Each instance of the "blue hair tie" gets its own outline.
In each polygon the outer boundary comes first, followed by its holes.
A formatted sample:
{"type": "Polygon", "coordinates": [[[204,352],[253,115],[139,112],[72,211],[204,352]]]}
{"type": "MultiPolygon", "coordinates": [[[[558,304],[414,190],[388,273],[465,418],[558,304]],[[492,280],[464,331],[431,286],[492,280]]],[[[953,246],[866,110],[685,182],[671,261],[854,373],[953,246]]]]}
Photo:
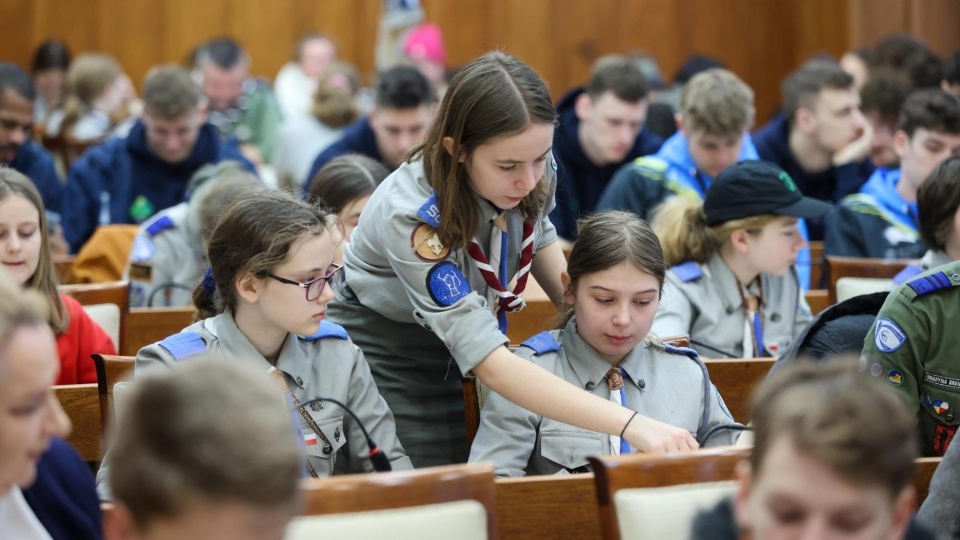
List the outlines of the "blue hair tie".
{"type": "Polygon", "coordinates": [[[211,295],[215,294],[216,288],[216,284],[213,275],[212,268],[208,268],[204,273],[202,280],[202,287],[205,292],[211,295]]]}

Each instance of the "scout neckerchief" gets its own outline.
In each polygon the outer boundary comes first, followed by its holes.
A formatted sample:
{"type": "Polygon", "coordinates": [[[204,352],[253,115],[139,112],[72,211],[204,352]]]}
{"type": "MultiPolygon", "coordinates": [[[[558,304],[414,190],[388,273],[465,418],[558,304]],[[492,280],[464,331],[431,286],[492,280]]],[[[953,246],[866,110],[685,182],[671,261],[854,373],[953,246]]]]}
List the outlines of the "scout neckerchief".
{"type": "Polygon", "coordinates": [[[762,279],[756,278],[759,291],[759,297],[749,292],[744,295],[744,287],[738,284],[738,290],[744,310],[745,318],[743,350],[744,357],[749,357],[751,349],[753,357],[767,357],[763,336],[763,292],[762,279]]]}
{"type": "Polygon", "coordinates": [[[507,274],[507,239],[505,213],[499,212],[489,219],[494,223],[491,232],[490,251],[494,264],[488,261],[479,242],[474,236],[467,248],[468,253],[481,273],[484,280],[495,296],[499,297],[499,306],[496,310],[500,331],[506,333],[507,328],[506,313],[519,311],[526,306],[522,296],[532,264],[533,252],[534,221],[528,218],[524,221],[518,272],[516,276],[517,281],[513,291],[507,289],[510,280],[507,274]]]}
{"type": "MultiPolygon", "coordinates": [[[[611,400],[618,405],[626,407],[626,400],[624,378],[628,376],[625,370],[621,366],[611,368],[608,372],[607,377],[608,386],[610,390],[611,400]]],[[[626,439],[622,439],[615,435],[610,435],[611,445],[611,450],[614,455],[627,454],[631,452],[630,446],[626,439]]]]}

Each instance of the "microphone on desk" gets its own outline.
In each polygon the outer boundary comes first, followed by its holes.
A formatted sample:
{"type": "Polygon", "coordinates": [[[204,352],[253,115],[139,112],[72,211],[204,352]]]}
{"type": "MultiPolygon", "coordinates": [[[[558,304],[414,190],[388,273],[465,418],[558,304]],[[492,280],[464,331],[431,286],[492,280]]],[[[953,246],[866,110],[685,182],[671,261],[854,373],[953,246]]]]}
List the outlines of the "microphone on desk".
{"type": "Polygon", "coordinates": [[[387,472],[392,471],[392,467],[388,458],[370,436],[364,425],[349,407],[335,399],[324,397],[318,397],[305,401],[295,408],[303,408],[315,403],[326,401],[337,405],[347,412],[359,426],[365,438],[369,448],[369,458],[376,472],[387,472]]]}

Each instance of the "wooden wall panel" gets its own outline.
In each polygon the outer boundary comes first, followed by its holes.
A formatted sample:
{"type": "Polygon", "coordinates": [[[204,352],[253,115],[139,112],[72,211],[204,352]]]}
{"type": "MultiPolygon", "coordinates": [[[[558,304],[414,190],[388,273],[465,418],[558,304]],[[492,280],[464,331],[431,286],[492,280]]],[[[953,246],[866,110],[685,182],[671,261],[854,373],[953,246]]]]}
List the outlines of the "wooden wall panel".
{"type": "MultiPolygon", "coordinates": [[[[870,45],[888,32],[912,30],[925,39],[942,55],[959,45],[960,3],[955,0],[484,0],[422,0],[429,21],[438,23],[444,31],[451,65],[463,64],[485,51],[500,47],[526,61],[546,78],[555,97],[586,80],[592,61],[609,52],[641,50],[655,55],[668,79],[689,54],[699,52],[719,57],[753,87],[757,95],[758,121],[764,120],[779,104],[779,84],[783,76],[817,51],[838,55],[851,46],[870,45]]],[[[33,48],[47,37],[63,37],[75,52],[102,50],[119,58],[138,87],[151,65],[181,61],[194,45],[213,36],[231,35],[242,41],[252,53],[254,73],[272,78],[287,60],[296,39],[311,28],[328,33],[337,41],[341,56],[354,63],[367,78],[374,71],[374,50],[381,0],[203,0],[0,0],[0,58],[27,66],[33,48]]]]}

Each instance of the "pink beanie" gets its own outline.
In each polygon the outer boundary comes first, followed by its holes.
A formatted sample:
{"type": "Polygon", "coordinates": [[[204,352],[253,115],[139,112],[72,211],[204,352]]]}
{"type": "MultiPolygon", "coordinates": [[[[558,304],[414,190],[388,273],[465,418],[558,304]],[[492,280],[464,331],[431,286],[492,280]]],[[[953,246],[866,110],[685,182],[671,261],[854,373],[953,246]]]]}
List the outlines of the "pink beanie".
{"type": "Polygon", "coordinates": [[[440,28],[434,24],[426,23],[418,26],[410,32],[406,40],[403,50],[404,54],[411,58],[419,60],[428,60],[446,65],[446,53],[440,28]]]}

